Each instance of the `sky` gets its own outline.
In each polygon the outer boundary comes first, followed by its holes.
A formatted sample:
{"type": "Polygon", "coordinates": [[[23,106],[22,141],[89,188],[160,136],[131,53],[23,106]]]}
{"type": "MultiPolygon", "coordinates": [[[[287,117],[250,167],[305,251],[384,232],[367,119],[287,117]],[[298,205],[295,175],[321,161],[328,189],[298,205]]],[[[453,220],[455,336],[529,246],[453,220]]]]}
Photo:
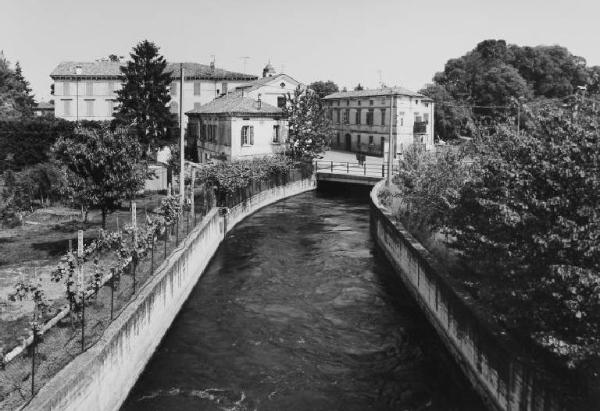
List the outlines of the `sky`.
{"type": "Polygon", "coordinates": [[[331,80],[350,89],[359,83],[368,88],[378,88],[381,79],[388,86],[399,85],[416,91],[429,83],[436,72],[441,71],[448,59],[463,55],[485,39],[503,39],[510,43],[529,46],[558,44],[567,47],[574,54],[584,57],[590,65],[600,65],[600,25],[595,21],[600,11],[600,2],[592,0],[295,0],[12,0],[0,0],[0,49],[11,63],[20,62],[38,100],[50,99],[50,72],[62,61],[90,61],[113,54],[127,56],[135,44],[145,39],[155,42],[167,60],[173,62],[187,61],[208,64],[214,57],[217,66],[234,71],[244,71],[244,56],[246,60],[246,72],[261,75],[263,66],[270,60],[278,72],[283,72],[304,83],[320,80],[331,80]]]}

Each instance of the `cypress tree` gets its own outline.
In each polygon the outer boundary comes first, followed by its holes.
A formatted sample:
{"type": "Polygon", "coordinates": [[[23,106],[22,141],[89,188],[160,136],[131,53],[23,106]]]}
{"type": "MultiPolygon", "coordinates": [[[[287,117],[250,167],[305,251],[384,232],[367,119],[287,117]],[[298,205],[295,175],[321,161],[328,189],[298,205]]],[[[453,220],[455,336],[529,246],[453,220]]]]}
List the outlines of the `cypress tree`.
{"type": "Polygon", "coordinates": [[[117,100],[120,104],[118,112],[115,117],[116,125],[129,127],[134,130],[146,154],[151,150],[167,140],[169,128],[174,127],[174,119],[169,110],[170,97],[168,88],[172,81],[171,73],[166,71],[167,63],[163,56],[158,53],[159,49],[154,43],[144,40],[135,46],[130,55],[131,59],[121,70],[125,78],[123,86],[118,92],[117,100]]]}

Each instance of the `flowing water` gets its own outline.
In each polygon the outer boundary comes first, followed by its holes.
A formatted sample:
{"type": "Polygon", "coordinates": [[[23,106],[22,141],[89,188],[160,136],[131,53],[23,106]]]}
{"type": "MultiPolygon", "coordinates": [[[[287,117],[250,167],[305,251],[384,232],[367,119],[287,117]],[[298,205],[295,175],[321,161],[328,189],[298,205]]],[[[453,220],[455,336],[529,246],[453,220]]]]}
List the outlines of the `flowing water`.
{"type": "Polygon", "coordinates": [[[369,230],[369,207],[365,197],[343,197],[312,192],[291,198],[260,210],[236,227],[224,241],[127,399],[123,410],[479,410],[483,407],[384,258],[376,249],[369,230]]]}

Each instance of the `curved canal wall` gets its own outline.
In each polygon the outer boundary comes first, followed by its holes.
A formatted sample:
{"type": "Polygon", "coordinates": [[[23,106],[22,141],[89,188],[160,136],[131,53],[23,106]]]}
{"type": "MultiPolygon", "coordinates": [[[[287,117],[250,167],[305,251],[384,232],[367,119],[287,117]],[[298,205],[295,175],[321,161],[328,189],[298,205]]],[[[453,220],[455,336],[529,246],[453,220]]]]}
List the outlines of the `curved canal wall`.
{"type": "Polygon", "coordinates": [[[371,190],[371,229],[375,240],[392,264],[395,270],[461,368],[491,410],[548,410],[567,409],[559,392],[559,386],[537,365],[524,360],[519,348],[503,333],[486,320],[477,305],[465,290],[451,278],[447,271],[392,215],[380,202],[377,195],[384,186],[383,180],[371,190]]]}
{"type": "Polygon", "coordinates": [[[316,188],[316,182],[313,177],[263,191],[231,209],[224,216],[216,208],[211,210],[161,265],[151,279],[147,282],[114,322],[109,325],[101,339],[92,347],[72,361],[47,383],[24,409],[33,410],[114,410],[119,408],[150,358],[228,231],[249,215],[261,208],[278,201],[316,188]]]}

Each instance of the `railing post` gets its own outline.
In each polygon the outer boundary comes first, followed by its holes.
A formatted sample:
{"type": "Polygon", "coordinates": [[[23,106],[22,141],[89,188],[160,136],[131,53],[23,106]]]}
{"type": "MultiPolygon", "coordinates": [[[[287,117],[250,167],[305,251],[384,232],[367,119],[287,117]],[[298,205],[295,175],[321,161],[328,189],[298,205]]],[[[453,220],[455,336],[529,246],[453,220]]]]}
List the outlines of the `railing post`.
{"type": "Polygon", "coordinates": [[[331,161],[331,171],[333,174],[333,161],[331,161]]]}
{"type": "Polygon", "coordinates": [[[382,177],[385,177],[385,167],[383,163],[382,164],[382,177]]]}
{"type": "Polygon", "coordinates": [[[363,163],[364,170],[364,174],[366,177],[366,162],[363,163]]]}

